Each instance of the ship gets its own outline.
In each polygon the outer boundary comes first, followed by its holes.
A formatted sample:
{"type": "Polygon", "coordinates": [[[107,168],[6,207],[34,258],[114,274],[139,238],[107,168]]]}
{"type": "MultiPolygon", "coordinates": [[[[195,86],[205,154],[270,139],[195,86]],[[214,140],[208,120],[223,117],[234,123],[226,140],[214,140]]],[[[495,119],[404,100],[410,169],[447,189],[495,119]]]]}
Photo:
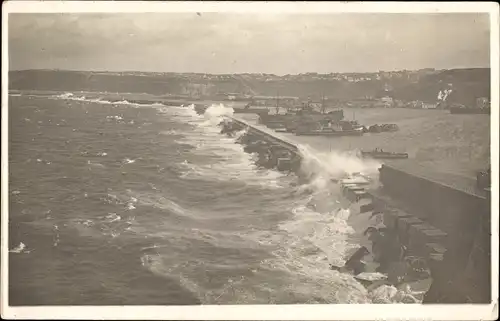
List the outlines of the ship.
{"type": "Polygon", "coordinates": [[[306,110],[300,110],[297,112],[295,112],[295,116],[287,120],[285,125],[287,132],[294,133],[299,127],[303,126],[307,123],[324,121],[329,122],[335,122],[340,121],[344,119],[344,114],[342,109],[331,111],[327,113],[323,113],[312,110],[304,109],[306,110]]]}
{"type": "Polygon", "coordinates": [[[251,108],[251,106],[249,102],[244,108],[235,108],[233,109],[235,114],[242,113],[246,113],[262,115],[268,114],[268,109],[266,108],[251,108]]]}
{"type": "Polygon", "coordinates": [[[406,159],[410,156],[406,153],[388,152],[377,148],[372,151],[361,151],[361,156],[365,158],[384,159],[406,159]]]}
{"type": "Polygon", "coordinates": [[[342,109],[334,110],[326,113],[325,99],[323,95],[322,100],[322,104],[321,111],[317,111],[312,108],[309,101],[304,103],[300,106],[295,106],[287,109],[286,114],[279,114],[279,102],[277,101],[275,114],[260,114],[259,123],[263,124],[270,128],[280,131],[295,132],[298,127],[308,123],[322,121],[339,121],[344,119],[344,113],[342,109]]]}
{"type": "Polygon", "coordinates": [[[294,133],[298,128],[310,123],[317,122],[333,122],[342,121],[344,118],[344,113],[343,109],[339,109],[326,112],[325,96],[323,94],[322,97],[321,110],[317,111],[311,108],[309,101],[303,104],[302,108],[296,108],[294,112],[295,116],[288,120],[285,125],[287,133],[288,132],[294,133]]]}
{"type": "Polygon", "coordinates": [[[371,126],[365,131],[368,132],[373,133],[390,132],[394,132],[399,130],[399,127],[395,124],[386,124],[378,125],[380,124],[376,124],[371,126]]]}
{"type": "Polygon", "coordinates": [[[338,121],[328,119],[324,119],[319,121],[310,121],[302,123],[298,126],[295,132],[296,135],[321,136],[362,136],[365,131],[365,127],[359,124],[355,121],[344,120],[338,121]]]}
{"type": "Polygon", "coordinates": [[[287,110],[286,114],[280,114],[279,111],[280,107],[279,102],[279,95],[276,102],[276,111],[274,114],[270,114],[268,108],[266,112],[260,112],[259,115],[258,122],[270,128],[274,129],[285,128],[286,121],[296,114],[291,110],[287,110]]]}

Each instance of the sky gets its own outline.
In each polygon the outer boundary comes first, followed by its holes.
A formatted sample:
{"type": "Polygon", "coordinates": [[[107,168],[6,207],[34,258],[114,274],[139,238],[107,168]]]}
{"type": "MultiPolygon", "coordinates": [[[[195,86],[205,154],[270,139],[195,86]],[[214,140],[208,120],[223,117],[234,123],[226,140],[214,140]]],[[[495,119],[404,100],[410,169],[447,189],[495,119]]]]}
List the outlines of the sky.
{"type": "Polygon", "coordinates": [[[345,13],[339,14],[287,14],[265,13],[261,14],[225,13],[53,13],[17,13],[8,15],[9,69],[50,69],[172,72],[229,73],[271,73],[280,75],[310,72],[326,73],[337,72],[367,72],[429,68],[443,69],[481,67],[489,67],[489,18],[487,14],[462,13],[430,14],[345,13]]]}

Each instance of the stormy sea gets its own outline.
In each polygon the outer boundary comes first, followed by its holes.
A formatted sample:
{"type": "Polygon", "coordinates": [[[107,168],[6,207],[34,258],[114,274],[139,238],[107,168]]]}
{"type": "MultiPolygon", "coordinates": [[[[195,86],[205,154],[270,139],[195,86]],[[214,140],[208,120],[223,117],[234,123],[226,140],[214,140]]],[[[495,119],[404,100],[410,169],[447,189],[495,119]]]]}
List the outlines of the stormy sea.
{"type": "Polygon", "coordinates": [[[50,92],[42,93],[17,92],[9,94],[9,298],[11,305],[172,305],[221,304],[366,303],[408,302],[403,297],[410,295],[419,303],[422,296],[417,290],[406,292],[388,285],[369,292],[351,275],[330,269],[330,263],[343,262],[348,254],[365,242],[362,232],[374,222],[343,198],[338,187],[329,183],[331,178],[340,178],[347,173],[361,172],[376,176],[378,165],[340,155],[325,161],[304,147],[304,171],[312,173],[314,180],[300,183],[295,175],[256,167],[253,155],[245,153],[235,137],[222,136],[218,125],[231,108],[218,104],[211,105],[203,115],[198,115],[192,106],[170,106],[159,103],[132,103],[128,101],[107,101],[105,93],[50,92]]]}

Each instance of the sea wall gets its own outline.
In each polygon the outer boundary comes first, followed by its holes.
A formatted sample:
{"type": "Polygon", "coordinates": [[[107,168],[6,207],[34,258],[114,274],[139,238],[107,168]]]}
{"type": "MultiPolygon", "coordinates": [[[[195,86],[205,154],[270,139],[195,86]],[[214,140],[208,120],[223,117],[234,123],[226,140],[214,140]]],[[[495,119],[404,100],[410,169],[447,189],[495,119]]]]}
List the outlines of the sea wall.
{"type": "MultiPolygon", "coordinates": [[[[368,192],[371,202],[360,207],[362,212],[372,211],[374,215],[383,215],[383,228],[373,227],[368,230],[376,259],[380,264],[380,272],[387,274],[389,282],[396,286],[411,282],[432,278],[432,284],[424,299],[424,303],[487,303],[490,299],[490,215],[489,198],[432,180],[389,165],[383,165],[379,171],[380,188],[368,192]]],[[[294,171],[301,177],[300,166],[302,158],[297,146],[269,130],[258,128],[234,117],[228,117],[221,124],[221,133],[231,135],[237,131],[246,130],[246,134],[240,137],[239,141],[247,152],[258,154],[257,165],[284,171],[294,171]]],[[[354,203],[362,198],[349,197],[354,203]]],[[[354,189],[351,194],[360,192],[354,189]]]]}
{"type": "Polygon", "coordinates": [[[384,212],[384,222],[387,227],[394,229],[401,235],[401,240],[410,251],[426,258],[430,267],[434,282],[424,302],[435,303],[490,303],[490,285],[491,273],[490,269],[491,251],[490,244],[491,240],[490,223],[491,215],[489,194],[479,196],[479,192],[468,192],[461,188],[455,187],[416,175],[389,165],[383,165],[380,170],[381,190],[372,192],[373,199],[372,208],[376,211],[384,212]]]}

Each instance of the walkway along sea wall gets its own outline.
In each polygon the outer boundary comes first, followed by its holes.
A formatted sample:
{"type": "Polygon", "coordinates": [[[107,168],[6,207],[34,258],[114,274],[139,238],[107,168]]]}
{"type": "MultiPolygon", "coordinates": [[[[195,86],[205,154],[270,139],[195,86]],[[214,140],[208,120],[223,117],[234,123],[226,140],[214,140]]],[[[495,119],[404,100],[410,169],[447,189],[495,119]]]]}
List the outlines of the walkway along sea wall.
{"type": "Polygon", "coordinates": [[[379,179],[382,186],[381,190],[372,192],[373,198],[373,206],[376,211],[386,211],[388,220],[393,220],[400,234],[406,234],[408,243],[413,242],[411,249],[427,255],[434,282],[424,302],[441,303],[489,303],[491,294],[491,230],[491,203],[490,194],[476,189],[465,182],[457,182],[445,176],[433,175],[428,169],[426,173],[416,166],[403,169],[395,165],[383,165],[380,169],[379,179]]]}
{"type": "MultiPolygon", "coordinates": [[[[376,259],[380,263],[381,271],[388,271],[390,284],[402,284],[398,276],[391,278],[391,270],[403,261],[421,269],[415,268],[413,274],[422,274],[422,269],[428,271],[432,278],[432,284],[424,298],[424,303],[489,303],[491,294],[490,206],[490,198],[488,194],[472,189],[461,181],[448,184],[445,178],[438,181],[439,175],[423,174],[428,170],[416,167],[411,170],[392,165],[383,165],[379,170],[380,189],[367,191],[371,202],[360,207],[362,212],[372,211],[374,215],[383,215],[384,228],[369,228],[366,232],[370,234],[376,259]],[[400,248],[404,249],[401,255],[400,248]]],[[[246,130],[246,134],[239,138],[239,142],[245,146],[245,151],[259,154],[259,165],[284,171],[293,171],[300,175],[300,168],[302,157],[298,148],[295,144],[269,130],[261,129],[233,116],[227,116],[221,124],[221,134],[232,135],[238,131],[246,130]]],[[[355,186],[348,186],[357,202],[366,193],[355,186]]],[[[425,278],[425,274],[419,278],[425,278]]]]}

